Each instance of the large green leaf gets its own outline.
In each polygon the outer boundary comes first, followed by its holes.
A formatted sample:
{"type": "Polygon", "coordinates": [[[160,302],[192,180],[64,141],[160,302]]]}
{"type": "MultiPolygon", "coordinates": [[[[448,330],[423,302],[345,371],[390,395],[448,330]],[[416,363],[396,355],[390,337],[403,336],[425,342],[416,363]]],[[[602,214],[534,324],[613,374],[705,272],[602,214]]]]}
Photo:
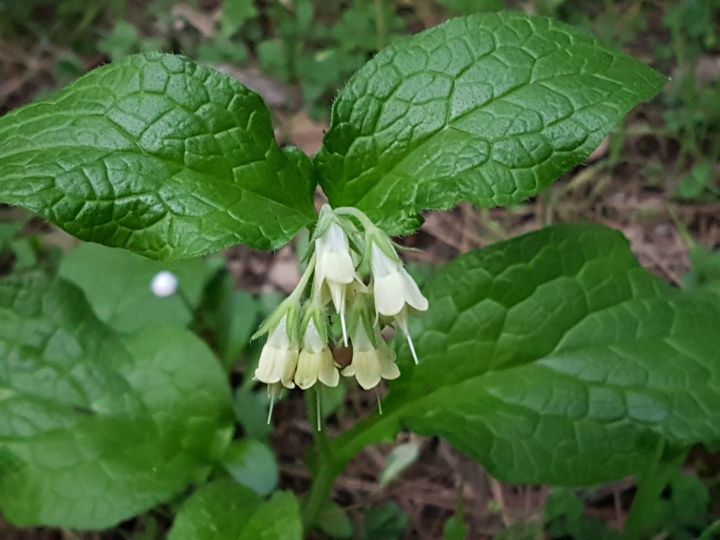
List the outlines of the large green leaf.
{"type": "Polygon", "coordinates": [[[377,439],[404,425],[421,434],[439,435],[486,465],[492,474],[511,481],[579,485],[614,479],[638,470],[663,436],[671,445],[682,446],[720,440],[720,310],[716,305],[670,287],[638,265],[621,234],[601,226],[567,225],[552,227],[465,255],[438,272],[425,286],[431,308],[413,329],[421,364],[413,367],[406,350],[401,351],[401,376],[383,407],[386,414],[338,442],[338,453],[347,453],[347,445],[361,445],[364,434],[377,439]]]}
{"type": "Polygon", "coordinates": [[[81,291],[66,281],[24,277],[0,282],[0,508],[8,520],[17,525],[50,525],[86,529],[107,528],[178,494],[191,482],[203,478],[225,449],[231,429],[229,388],[220,365],[201,341],[183,329],[157,326],[121,339],[94,316],[81,291]]]}
{"type": "Polygon", "coordinates": [[[261,496],[267,495],[276,489],[278,481],[278,465],[273,451],[265,444],[257,440],[247,438],[234,443],[228,448],[223,457],[222,464],[225,469],[237,483],[246,487],[261,496]]]}
{"type": "Polygon", "coordinates": [[[154,323],[165,323],[184,327],[192,321],[194,308],[200,303],[204,287],[209,279],[223,264],[219,257],[206,260],[199,259],[165,262],[155,261],[123,250],[87,243],[76,247],[63,258],[58,272],[60,276],[73,282],[81,288],[98,317],[116,330],[122,332],[134,332],[154,323]],[[153,276],[162,271],[170,271],[178,277],[180,293],[166,298],[159,298],[152,293],[150,286],[153,276]]]}
{"type": "Polygon", "coordinates": [[[180,56],[155,53],[134,56],[90,72],[53,99],[31,105],[0,118],[0,201],[25,207],[44,216],[77,237],[113,246],[119,246],[155,258],[185,258],[220,249],[235,243],[245,243],[260,249],[273,249],[287,242],[299,229],[313,220],[312,182],[307,158],[297,152],[284,152],[276,145],[269,114],[261,98],[230,77],[197,65],[180,56]]]}
{"type": "Polygon", "coordinates": [[[317,159],[322,185],[333,206],[357,206],[395,233],[411,230],[418,224],[416,213],[424,209],[445,209],[463,200],[487,207],[513,205],[533,195],[574,166],[582,162],[633,106],[656,95],[667,79],[636,60],[601,45],[589,35],[545,18],[510,13],[473,15],[453,20],[385,48],[354,76],[332,105],[331,126],[317,159]]]}
{"type": "Polygon", "coordinates": [[[189,498],[180,510],[168,537],[171,540],[300,540],[302,536],[302,528],[297,500],[290,492],[276,492],[270,501],[265,502],[258,495],[226,478],[205,485],[189,498]]]}

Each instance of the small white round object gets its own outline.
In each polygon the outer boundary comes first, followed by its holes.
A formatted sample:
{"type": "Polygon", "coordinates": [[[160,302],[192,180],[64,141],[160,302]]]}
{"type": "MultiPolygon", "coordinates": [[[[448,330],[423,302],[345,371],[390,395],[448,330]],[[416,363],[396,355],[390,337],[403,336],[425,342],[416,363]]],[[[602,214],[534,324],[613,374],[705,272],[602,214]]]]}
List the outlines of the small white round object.
{"type": "Polygon", "coordinates": [[[176,275],[169,271],[161,271],[154,276],[151,282],[151,290],[155,296],[163,298],[173,296],[176,292],[178,287],[179,281],[176,275]]]}

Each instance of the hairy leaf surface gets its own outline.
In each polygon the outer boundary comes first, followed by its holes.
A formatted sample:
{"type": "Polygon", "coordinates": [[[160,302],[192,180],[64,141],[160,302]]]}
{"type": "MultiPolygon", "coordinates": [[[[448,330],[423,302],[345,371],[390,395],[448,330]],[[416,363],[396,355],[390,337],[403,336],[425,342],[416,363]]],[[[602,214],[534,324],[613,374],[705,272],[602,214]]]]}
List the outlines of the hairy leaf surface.
{"type": "Polygon", "coordinates": [[[252,491],[226,478],[215,481],[202,487],[186,501],[178,514],[168,540],[300,540],[302,536],[302,527],[297,500],[291,492],[276,492],[270,500],[266,502],[252,491]]]}
{"type": "Polygon", "coordinates": [[[231,427],[229,389],[220,365],[201,341],[183,329],[157,326],[120,338],[94,316],[81,291],[65,281],[34,277],[0,281],[0,509],[8,520],[19,526],[46,525],[85,529],[106,528],[179,494],[190,482],[202,479],[225,448],[231,427]]]}
{"type": "MultiPolygon", "coordinates": [[[[671,288],[640,266],[620,233],[595,225],[555,226],[464,255],[437,273],[425,287],[431,308],[413,329],[421,364],[413,366],[406,349],[401,350],[401,374],[384,406],[385,414],[375,422],[397,430],[403,425],[419,433],[440,436],[486,465],[493,475],[515,482],[584,485],[618,478],[638,470],[662,436],[673,446],[686,447],[696,443],[720,441],[720,332],[720,310],[714,303],[671,288]]],[[[389,431],[374,431],[385,437],[389,431]]]]}
{"type": "Polygon", "coordinates": [[[589,156],[607,134],[634,106],[658,93],[667,79],[638,61],[602,45],[591,36],[545,18],[512,13],[476,14],[455,19],[387,47],[355,75],[333,103],[330,128],[316,160],[321,176],[321,184],[333,206],[357,206],[392,232],[409,232],[418,226],[417,212],[426,209],[446,209],[463,200],[487,207],[512,205],[527,199],[589,156]]]}
{"type": "Polygon", "coordinates": [[[285,152],[277,146],[268,112],[261,98],[230,77],[197,65],[182,56],[155,53],[134,56],[90,72],[54,98],[36,103],[0,118],[0,201],[23,206],[47,218],[79,238],[128,249],[153,258],[183,258],[199,255],[240,242],[262,249],[274,249],[286,243],[299,229],[314,220],[310,163],[300,152],[285,152]]]}

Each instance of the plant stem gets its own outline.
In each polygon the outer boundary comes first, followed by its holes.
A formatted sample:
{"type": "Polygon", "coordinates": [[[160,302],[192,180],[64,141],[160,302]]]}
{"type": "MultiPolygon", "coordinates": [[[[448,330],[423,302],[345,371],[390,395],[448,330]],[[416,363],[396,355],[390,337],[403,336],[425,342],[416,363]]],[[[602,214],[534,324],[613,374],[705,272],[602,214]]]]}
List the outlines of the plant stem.
{"type": "MultiPolygon", "coordinates": [[[[322,507],[328,499],[335,480],[341,471],[335,469],[326,463],[322,462],[319,466],[317,473],[314,477],[310,493],[305,502],[302,513],[303,523],[306,532],[313,526],[322,507]]],[[[332,459],[330,459],[330,464],[332,463],[332,459]]]]}
{"type": "MultiPolygon", "coordinates": [[[[320,429],[312,429],[314,449],[317,454],[317,460],[318,468],[312,484],[311,493],[303,509],[303,520],[306,529],[313,525],[315,519],[323,504],[329,495],[334,481],[338,473],[333,473],[328,464],[333,464],[333,455],[325,432],[320,429]]],[[[321,426],[320,407],[321,394],[322,390],[319,381],[314,393],[306,392],[306,410],[312,426],[321,426]]]]}
{"type": "Polygon", "coordinates": [[[636,540],[646,537],[651,527],[655,524],[656,518],[655,512],[658,500],[673,473],[683,464],[687,451],[669,457],[665,457],[666,445],[665,440],[661,438],[658,443],[654,453],[643,472],[638,475],[638,489],[635,495],[627,522],[625,527],[624,536],[627,540],[636,540]]]}
{"type": "MultiPolygon", "coordinates": [[[[392,423],[397,421],[391,416],[381,416],[373,415],[350,430],[329,443],[324,432],[314,432],[314,439],[318,459],[310,492],[305,501],[302,514],[304,527],[308,530],[313,526],[321,509],[329,497],[335,480],[344,470],[347,464],[367,445],[374,442],[380,442],[397,431],[392,423]]],[[[310,407],[308,402],[308,412],[315,407],[310,407]]]]}
{"type": "Polygon", "coordinates": [[[365,213],[356,208],[352,207],[339,207],[334,209],[334,212],[338,215],[348,215],[356,218],[362,225],[366,232],[370,232],[377,228],[376,227],[373,222],[369,219],[365,213]]]}

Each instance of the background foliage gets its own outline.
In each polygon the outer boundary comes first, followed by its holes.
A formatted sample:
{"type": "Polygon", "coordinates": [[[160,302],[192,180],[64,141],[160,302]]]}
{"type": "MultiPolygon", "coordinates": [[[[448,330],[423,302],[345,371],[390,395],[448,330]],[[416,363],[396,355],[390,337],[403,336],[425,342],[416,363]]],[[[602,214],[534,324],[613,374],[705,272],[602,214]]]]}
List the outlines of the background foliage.
{"type": "MultiPolygon", "coordinates": [[[[509,8],[551,16],[590,31],[602,42],[624,49],[674,78],[658,100],[639,109],[605,141],[584,168],[575,170],[562,182],[530,203],[503,212],[461,208],[448,216],[429,219],[420,233],[405,242],[425,249],[427,254],[415,256],[417,276],[433,274],[424,264],[446,261],[458,253],[556,221],[594,220],[624,229],[642,263],[672,283],[698,290],[705,300],[716,298],[720,269],[714,249],[720,244],[718,165],[720,154],[720,4],[717,0],[643,1],[486,0],[210,1],[76,1],[4,0],[0,2],[0,113],[57,90],[89,69],[140,51],[180,52],[220,68],[257,90],[270,105],[280,141],[293,142],[312,152],[317,149],[332,100],[343,83],[379,49],[412,32],[433,26],[449,15],[509,8]]],[[[338,487],[336,497],[352,510],[348,514],[333,505],[322,509],[320,523],[325,535],[341,538],[355,534],[371,539],[423,534],[432,537],[463,538],[469,525],[475,534],[506,538],[536,538],[543,530],[552,537],[609,538],[623,521],[634,486],[628,482],[584,490],[562,490],[497,483],[438,440],[408,436],[399,443],[362,453],[338,487]]],[[[109,376],[133,387],[132,366],[150,345],[141,334],[149,319],[161,320],[180,333],[187,327],[204,337],[234,374],[251,371],[258,351],[247,341],[256,321],[272,307],[297,273],[284,250],[274,261],[239,248],[226,253],[227,270],[222,260],[194,261],[171,268],[181,276],[185,296],[161,301],[148,295],[146,279],[160,266],[131,256],[92,253],[96,246],[82,245],[62,256],[74,242],[21,211],[2,208],[0,238],[2,273],[36,267],[56,269],[66,282],[34,285],[37,290],[83,290],[96,319],[92,324],[125,343],[126,358],[116,360],[109,376]],[[113,272],[112,287],[101,278],[113,272]],[[96,261],[80,268],[77,260],[96,261]]],[[[297,505],[289,494],[279,493],[266,503],[261,498],[278,486],[302,493],[307,490],[307,472],[299,464],[311,443],[300,398],[281,403],[274,434],[265,423],[266,400],[245,380],[233,387],[232,403],[205,403],[222,424],[233,411],[245,437],[232,442],[225,454],[225,479],[212,482],[181,504],[168,504],[102,535],[108,538],[153,538],[164,533],[174,512],[179,512],[170,538],[201,538],[197,514],[221,520],[213,505],[213,491],[225,494],[248,523],[280,514],[298,526],[297,505]]],[[[719,466],[716,454],[696,448],[656,509],[658,530],[672,538],[711,537],[716,526],[719,466]]],[[[330,431],[345,429],[375,405],[341,390],[329,396],[330,431]]],[[[80,402],[70,418],[83,429],[114,439],[102,426],[102,418],[88,420],[80,402]]],[[[155,485],[145,493],[150,502],[154,492],[180,491],[188,478],[173,486],[155,485]]],[[[170,417],[169,445],[183,428],[181,419],[170,417]]],[[[409,410],[407,419],[425,433],[422,415],[409,410]]],[[[0,495],[11,501],[16,492],[11,481],[0,495]]],[[[452,294],[448,286],[434,285],[438,298],[452,294]]],[[[167,403],[151,402],[149,412],[173,404],[169,394],[167,403]]],[[[12,481],[32,490],[32,478],[17,478],[12,481]]],[[[138,404],[146,399],[142,385],[134,390],[138,404]]],[[[128,516],[139,503],[130,498],[126,502],[128,516]]],[[[161,422],[157,413],[146,418],[148,425],[161,422]]],[[[4,326],[9,339],[17,322],[4,326]]],[[[497,379],[498,392],[510,383],[497,379]]],[[[23,522],[20,508],[13,520],[23,522]]],[[[198,479],[209,472],[198,468],[198,479]]],[[[486,449],[463,448],[482,454],[486,449]]],[[[14,296],[3,290],[3,300],[14,296]]]]}

